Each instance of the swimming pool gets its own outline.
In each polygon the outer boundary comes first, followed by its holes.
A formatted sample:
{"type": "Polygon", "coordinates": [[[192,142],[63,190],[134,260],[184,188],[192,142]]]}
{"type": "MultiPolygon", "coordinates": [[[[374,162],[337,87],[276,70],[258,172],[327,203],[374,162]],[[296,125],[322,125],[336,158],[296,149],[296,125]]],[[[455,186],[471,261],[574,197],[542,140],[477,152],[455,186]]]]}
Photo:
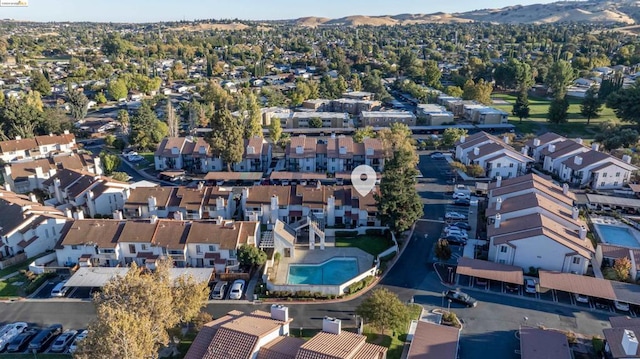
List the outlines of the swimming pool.
{"type": "Polygon", "coordinates": [[[603,242],[620,246],[628,247],[633,248],[640,248],[640,244],[633,233],[633,229],[629,227],[625,226],[619,226],[600,224],[594,224],[597,228],[600,235],[600,238],[603,242]]]}
{"type": "Polygon", "coordinates": [[[319,264],[293,264],[289,265],[288,284],[335,285],[341,284],[349,280],[358,275],[358,266],[357,259],[352,257],[335,258],[319,264]]]}

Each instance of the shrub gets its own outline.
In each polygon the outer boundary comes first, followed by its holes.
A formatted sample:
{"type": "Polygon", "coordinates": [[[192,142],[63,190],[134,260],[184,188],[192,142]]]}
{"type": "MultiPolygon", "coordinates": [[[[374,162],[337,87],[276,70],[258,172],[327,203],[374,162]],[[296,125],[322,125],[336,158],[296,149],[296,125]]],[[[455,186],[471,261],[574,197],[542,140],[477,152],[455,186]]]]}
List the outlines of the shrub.
{"type": "Polygon", "coordinates": [[[358,231],[356,230],[346,230],[344,231],[335,231],[335,237],[355,237],[358,235],[358,231]]]}
{"type": "Polygon", "coordinates": [[[366,229],[365,232],[365,234],[373,236],[382,236],[383,234],[383,230],[381,229],[366,229]]]}
{"type": "Polygon", "coordinates": [[[352,294],[357,292],[367,287],[375,280],[375,276],[368,276],[363,279],[357,282],[353,283],[347,288],[347,292],[348,294],[352,294]]]}
{"type": "Polygon", "coordinates": [[[276,252],[274,256],[274,260],[275,262],[279,262],[281,258],[281,254],[280,252],[276,252]]]}
{"type": "MultiPolygon", "coordinates": [[[[37,290],[44,282],[56,276],[56,274],[54,273],[45,273],[38,275],[32,280],[27,285],[24,290],[27,295],[31,294],[37,290]]],[[[33,272],[28,272],[31,273],[33,272]]]]}
{"type": "Polygon", "coordinates": [[[592,343],[594,350],[596,354],[600,354],[603,352],[604,348],[604,342],[601,338],[594,336],[592,339],[592,343]]]}

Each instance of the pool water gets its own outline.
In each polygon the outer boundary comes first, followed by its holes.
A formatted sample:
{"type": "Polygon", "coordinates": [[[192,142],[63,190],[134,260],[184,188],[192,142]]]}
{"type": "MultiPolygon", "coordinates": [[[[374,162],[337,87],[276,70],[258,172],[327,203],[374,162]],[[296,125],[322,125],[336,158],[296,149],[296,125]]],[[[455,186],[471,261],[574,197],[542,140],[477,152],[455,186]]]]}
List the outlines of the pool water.
{"type": "Polygon", "coordinates": [[[358,275],[358,266],[356,258],[335,258],[319,264],[293,264],[289,265],[288,284],[332,285],[336,285],[341,284],[349,280],[358,275]]]}
{"type": "Polygon", "coordinates": [[[597,227],[601,235],[601,239],[603,242],[620,246],[635,248],[640,248],[640,244],[634,235],[631,231],[632,229],[630,228],[600,224],[596,224],[597,227]]]}

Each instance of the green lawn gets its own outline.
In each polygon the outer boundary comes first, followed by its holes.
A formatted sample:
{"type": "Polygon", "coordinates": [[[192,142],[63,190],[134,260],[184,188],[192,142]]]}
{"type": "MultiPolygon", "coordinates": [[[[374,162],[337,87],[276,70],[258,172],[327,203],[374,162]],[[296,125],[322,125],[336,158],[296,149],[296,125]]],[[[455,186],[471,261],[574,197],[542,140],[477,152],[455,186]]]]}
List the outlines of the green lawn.
{"type": "Polygon", "coordinates": [[[139,155],[143,157],[146,161],[152,164],[154,164],[154,153],[152,152],[139,152],[139,155]]]}
{"type": "MultiPolygon", "coordinates": [[[[519,132],[526,133],[535,133],[545,127],[549,130],[568,137],[581,137],[584,139],[592,139],[598,131],[598,125],[603,122],[610,120],[615,122],[619,122],[612,109],[608,108],[604,105],[599,118],[591,119],[590,124],[586,124],[587,120],[580,113],[580,109],[581,99],[573,98],[568,98],[570,105],[568,112],[568,122],[563,124],[552,124],[547,121],[547,116],[550,100],[533,96],[529,98],[530,115],[530,119],[525,119],[521,122],[517,117],[509,116],[509,122],[517,127],[519,132]]],[[[504,100],[510,104],[495,104],[491,106],[510,113],[516,98],[515,94],[494,94],[491,98],[504,100]]]]}
{"type": "Polygon", "coordinates": [[[360,249],[374,256],[376,256],[387,249],[393,245],[393,241],[389,240],[382,236],[364,235],[356,237],[349,237],[345,238],[341,237],[336,237],[335,247],[355,247],[360,249]]]}
{"type": "Polygon", "coordinates": [[[26,285],[28,281],[26,277],[20,274],[16,276],[12,277],[5,281],[0,281],[0,298],[17,297],[21,295],[21,288],[26,285]],[[14,285],[18,282],[23,282],[19,285],[14,285]]]}
{"type": "Polygon", "coordinates": [[[415,304],[409,306],[410,312],[410,321],[406,323],[406,329],[402,332],[398,332],[388,331],[384,334],[380,334],[374,329],[365,324],[364,333],[367,337],[367,342],[383,346],[388,348],[387,359],[400,359],[403,351],[409,325],[411,320],[418,320],[422,311],[422,306],[415,304]]]}

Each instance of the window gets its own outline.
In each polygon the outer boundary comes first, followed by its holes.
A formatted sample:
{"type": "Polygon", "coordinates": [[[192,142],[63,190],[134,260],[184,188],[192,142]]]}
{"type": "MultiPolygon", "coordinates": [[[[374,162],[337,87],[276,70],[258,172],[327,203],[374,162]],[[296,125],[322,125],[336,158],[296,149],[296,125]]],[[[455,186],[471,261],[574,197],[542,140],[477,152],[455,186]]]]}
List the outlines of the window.
{"type": "Polygon", "coordinates": [[[601,182],[600,185],[601,186],[605,186],[605,182],[601,182]]]}
{"type": "Polygon", "coordinates": [[[202,253],[201,248],[201,246],[200,245],[196,245],[196,252],[197,254],[201,254],[202,253]]]}
{"type": "Polygon", "coordinates": [[[48,239],[49,237],[49,231],[47,227],[45,230],[45,234],[48,239]]]}
{"type": "Polygon", "coordinates": [[[115,253],[115,250],[113,249],[100,249],[100,253],[105,254],[111,254],[115,253]]]}
{"type": "Polygon", "coordinates": [[[231,249],[230,251],[229,249],[229,258],[236,258],[237,254],[237,253],[235,249],[231,249]]]}
{"type": "Polygon", "coordinates": [[[215,261],[213,260],[209,260],[209,264],[210,266],[214,266],[215,265],[215,261]]]}
{"type": "Polygon", "coordinates": [[[209,251],[211,252],[215,252],[216,250],[214,245],[209,245],[209,251]]]}
{"type": "Polygon", "coordinates": [[[500,252],[502,253],[506,253],[507,251],[507,246],[504,246],[504,245],[500,247],[500,252]]]}
{"type": "Polygon", "coordinates": [[[147,248],[146,244],[142,244],[141,246],[141,250],[146,250],[147,248]]]}
{"type": "Polygon", "coordinates": [[[618,181],[615,181],[614,184],[614,186],[618,186],[618,181]]]}
{"type": "Polygon", "coordinates": [[[136,249],[134,244],[129,244],[129,251],[131,254],[135,254],[136,253],[136,249]]]}
{"type": "Polygon", "coordinates": [[[501,260],[503,259],[499,260],[500,265],[501,264],[505,264],[506,263],[505,260],[501,260]]]}
{"type": "Polygon", "coordinates": [[[509,166],[511,168],[515,167],[514,166],[514,163],[510,163],[509,166]]]}
{"type": "Polygon", "coordinates": [[[603,174],[603,178],[606,178],[607,177],[607,173],[605,171],[603,174]]]}
{"type": "Polygon", "coordinates": [[[497,163],[496,167],[499,168],[501,168],[501,163],[497,163]]]}
{"type": "Polygon", "coordinates": [[[617,172],[615,176],[616,177],[620,177],[620,174],[622,173],[618,172],[617,172]]]}
{"type": "Polygon", "coordinates": [[[580,261],[580,257],[573,257],[573,264],[580,264],[581,260],[580,261]]]}
{"type": "Polygon", "coordinates": [[[169,250],[169,254],[172,255],[181,255],[184,253],[180,250],[169,250]]]}
{"type": "Polygon", "coordinates": [[[79,246],[77,245],[72,245],[71,248],[73,250],[77,250],[79,246]]]}

